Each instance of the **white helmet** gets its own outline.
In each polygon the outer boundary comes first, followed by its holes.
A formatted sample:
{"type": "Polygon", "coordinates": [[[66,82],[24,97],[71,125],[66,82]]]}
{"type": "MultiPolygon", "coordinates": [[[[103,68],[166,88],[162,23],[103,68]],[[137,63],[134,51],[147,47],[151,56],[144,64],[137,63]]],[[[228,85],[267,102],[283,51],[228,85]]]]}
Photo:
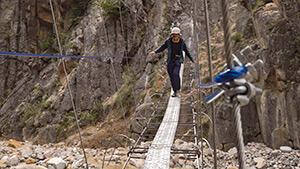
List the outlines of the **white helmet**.
{"type": "Polygon", "coordinates": [[[180,29],[177,27],[173,27],[171,31],[171,34],[180,34],[180,29]]]}

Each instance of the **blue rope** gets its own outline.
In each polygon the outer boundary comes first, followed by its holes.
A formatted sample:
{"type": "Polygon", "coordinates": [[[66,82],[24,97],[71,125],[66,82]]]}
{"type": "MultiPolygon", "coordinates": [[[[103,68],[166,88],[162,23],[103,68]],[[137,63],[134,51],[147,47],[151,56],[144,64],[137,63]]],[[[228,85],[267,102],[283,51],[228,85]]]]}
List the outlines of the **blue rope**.
{"type": "Polygon", "coordinates": [[[248,72],[248,71],[247,67],[243,65],[241,66],[236,66],[232,68],[227,71],[216,76],[213,82],[208,83],[204,84],[200,84],[198,80],[196,68],[196,64],[195,62],[194,70],[194,74],[197,85],[202,88],[209,88],[218,86],[222,84],[222,83],[231,82],[233,80],[241,77],[248,72]]]}
{"type": "Polygon", "coordinates": [[[123,56],[114,56],[110,55],[102,56],[79,56],[63,55],[57,55],[41,54],[37,54],[21,53],[5,52],[0,51],[0,55],[6,55],[19,56],[36,57],[40,57],[57,58],[105,58],[109,57],[116,58],[133,59],[142,58],[146,56],[127,57],[123,56]]]}
{"type": "Polygon", "coordinates": [[[215,81],[208,83],[204,84],[200,84],[198,80],[197,72],[196,68],[196,64],[195,62],[194,69],[194,75],[197,85],[202,88],[210,88],[216,86],[220,85],[218,84],[220,83],[213,82],[215,81]]]}
{"type": "MultiPolygon", "coordinates": [[[[247,67],[243,65],[241,66],[237,66],[230,69],[225,72],[220,74],[216,76],[213,82],[208,83],[204,84],[200,84],[198,80],[197,72],[196,68],[196,64],[195,62],[194,70],[194,74],[197,85],[201,88],[208,88],[215,87],[227,82],[230,82],[235,79],[239,78],[248,72],[248,71],[247,67]]],[[[208,103],[218,97],[217,95],[223,94],[224,91],[220,89],[217,89],[215,92],[210,95],[211,96],[206,97],[205,101],[208,103]]]]}

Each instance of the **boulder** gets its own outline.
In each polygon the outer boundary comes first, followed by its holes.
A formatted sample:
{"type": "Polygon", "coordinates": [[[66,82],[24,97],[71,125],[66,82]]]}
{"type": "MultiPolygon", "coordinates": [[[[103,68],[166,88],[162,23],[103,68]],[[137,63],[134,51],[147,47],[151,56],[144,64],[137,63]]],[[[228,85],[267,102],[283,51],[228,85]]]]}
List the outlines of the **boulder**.
{"type": "Polygon", "coordinates": [[[46,167],[42,166],[36,166],[31,169],[48,169],[46,167]]]}
{"type": "Polygon", "coordinates": [[[291,140],[289,133],[287,129],[283,127],[279,127],[281,128],[277,128],[273,130],[272,135],[272,139],[273,147],[274,149],[278,149],[281,146],[288,145],[292,146],[292,145],[289,140],[291,140]]]}
{"type": "Polygon", "coordinates": [[[32,164],[36,163],[36,160],[32,158],[30,158],[26,160],[25,163],[28,164],[32,164]]]}
{"type": "Polygon", "coordinates": [[[254,160],[256,163],[256,168],[260,169],[265,167],[266,165],[266,160],[263,158],[254,158],[254,160]]]}
{"type": "Polygon", "coordinates": [[[32,149],[30,147],[26,147],[21,149],[20,148],[21,154],[22,156],[26,158],[32,157],[31,156],[33,153],[32,149]]]}
{"type": "Polygon", "coordinates": [[[66,165],[66,162],[60,158],[55,157],[53,158],[52,158],[48,161],[47,162],[48,169],[50,167],[54,167],[56,169],[65,169],[66,165]]]}
{"type": "Polygon", "coordinates": [[[229,155],[233,156],[237,154],[237,149],[238,148],[234,147],[232,148],[228,151],[229,155]]]}
{"type": "Polygon", "coordinates": [[[71,169],[76,169],[81,167],[82,165],[83,167],[84,161],[83,159],[79,159],[79,160],[73,162],[72,165],[71,169]]]}
{"type": "Polygon", "coordinates": [[[22,146],[23,145],[19,142],[15,140],[11,139],[8,141],[8,146],[15,148],[18,148],[22,146]]]}
{"type": "Polygon", "coordinates": [[[135,159],[131,159],[129,162],[129,164],[130,164],[135,167],[138,168],[142,168],[144,164],[144,160],[135,159]]]}
{"type": "Polygon", "coordinates": [[[288,146],[281,146],[280,149],[282,152],[287,152],[287,153],[292,151],[292,148],[288,146]]]}
{"type": "Polygon", "coordinates": [[[239,169],[237,167],[233,166],[229,166],[228,169],[239,169]]]}
{"type": "Polygon", "coordinates": [[[7,166],[7,162],[6,164],[7,160],[6,158],[2,158],[0,161],[0,168],[6,168],[7,166]]]}
{"type": "Polygon", "coordinates": [[[16,155],[11,156],[13,157],[8,158],[6,162],[8,166],[14,166],[18,165],[19,161],[19,157],[16,155]]]}

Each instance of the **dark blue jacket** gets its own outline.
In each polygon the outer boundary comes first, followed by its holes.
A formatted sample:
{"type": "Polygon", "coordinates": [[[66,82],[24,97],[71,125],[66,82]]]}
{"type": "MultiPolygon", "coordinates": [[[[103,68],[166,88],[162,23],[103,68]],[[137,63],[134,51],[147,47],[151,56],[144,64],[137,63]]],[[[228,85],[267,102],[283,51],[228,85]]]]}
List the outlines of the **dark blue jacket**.
{"type": "MultiPolygon", "coordinates": [[[[166,40],[164,44],[159,47],[159,48],[155,50],[155,53],[158,53],[163,51],[167,48],[168,48],[168,52],[167,63],[169,63],[171,56],[171,44],[172,38],[170,38],[166,40]]],[[[181,58],[179,60],[180,63],[183,63],[184,62],[183,53],[182,51],[185,51],[186,55],[188,56],[191,61],[194,61],[194,59],[191,55],[188,49],[186,44],[183,39],[180,38],[179,44],[180,42],[181,44],[181,50],[180,54],[181,58]]]]}

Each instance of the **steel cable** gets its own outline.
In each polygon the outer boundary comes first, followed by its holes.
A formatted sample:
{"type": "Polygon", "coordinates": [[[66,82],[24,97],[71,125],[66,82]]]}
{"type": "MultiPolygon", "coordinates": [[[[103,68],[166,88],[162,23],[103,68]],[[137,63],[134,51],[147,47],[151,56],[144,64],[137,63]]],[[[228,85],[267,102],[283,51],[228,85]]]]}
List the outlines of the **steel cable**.
{"type": "Polygon", "coordinates": [[[234,101],[233,109],[234,113],[235,121],[236,130],[235,133],[236,137],[236,141],[238,152],[239,167],[240,169],[244,169],[246,167],[245,162],[244,144],[243,140],[242,127],[241,121],[240,108],[240,103],[238,101],[234,101]]]}
{"type": "MultiPolygon", "coordinates": [[[[210,32],[209,25],[209,20],[208,7],[207,0],[204,0],[203,3],[204,3],[205,13],[206,28],[207,44],[207,50],[209,66],[209,72],[211,81],[213,81],[213,70],[212,61],[211,44],[210,32]]],[[[212,137],[214,153],[214,169],[217,169],[217,158],[216,141],[216,128],[215,111],[215,105],[213,101],[210,105],[210,106],[212,113],[212,127],[213,132],[212,137]]],[[[211,89],[211,93],[214,93],[214,89],[212,87],[211,89]]]]}
{"type": "Polygon", "coordinates": [[[227,64],[228,68],[232,68],[233,67],[232,56],[231,37],[231,33],[229,23],[228,9],[227,5],[227,1],[225,0],[221,0],[222,9],[223,23],[224,32],[225,52],[227,64]]]}
{"type": "Polygon", "coordinates": [[[33,57],[38,57],[55,58],[107,58],[107,57],[111,58],[115,58],[130,59],[136,59],[145,58],[148,56],[138,56],[132,57],[124,56],[110,55],[94,56],[80,56],[64,55],[58,55],[42,54],[36,54],[26,53],[22,53],[6,52],[0,51],[0,55],[7,55],[16,56],[33,57]]]}
{"type": "MultiPolygon", "coordinates": [[[[65,62],[64,61],[62,57],[61,59],[61,63],[62,63],[65,76],[68,90],[69,92],[72,105],[74,111],[75,117],[76,122],[79,136],[82,150],[84,155],[86,166],[87,169],[89,168],[85,151],[84,147],[80,130],[79,122],[77,114],[77,112],[73,98],[72,92],[71,89],[68,78],[65,62]]],[[[60,55],[64,55],[62,54],[62,50],[59,35],[56,23],[55,14],[53,8],[52,0],[48,0],[50,1],[50,5],[52,14],[53,22],[57,38],[58,45],[59,47],[60,55]]]]}
{"type": "MultiPolygon", "coordinates": [[[[199,52],[198,47],[198,42],[199,44],[198,38],[197,11],[197,2],[198,1],[194,0],[193,7],[193,23],[194,47],[194,55],[196,59],[196,62],[194,66],[194,71],[196,82],[196,84],[200,84],[200,78],[198,81],[197,77],[197,73],[199,72],[200,74],[200,60],[198,56],[199,52]]],[[[201,126],[200,134],[201,146],[200,144],[201,154],[201,162],[199,160],[199,154],[197,157],[197,167],[200,169],[200,163],[201,163],[201,167],[203,167],[203,161],[204,163],[203,157],[204,159],[203,146],[203,133],[202,120],[201,107],[201,98],[200,89],[199,86],[197,89],[197,93],[199,101],[198,101],[196,105],[199,117],[199,122],[201,126]]],[[[197,135],[198,138],[199,125],[195,126],[194,125],[194,130],[198,131],[195,133],[193,133],[197,135]]],[[[193,118],[194,122],[197,122],[196,116],[195,118],[193,114],[193,118]]],[[[197,143],[196,143],[198,146],[198,140],[197,138],[197,143]]]]}
{"type": "MultiPolygon", "coordinates": [[[[234,100],[233,108],[232,109],[234,116],[234,121],[236,129],[235,131],[236,137],[236,142],[238,153],[239,163],[239,167],[240,169],[244,169],[246,167],[245,164],[244,145],[242,131],[241,119],[240,112],[240,104],[239,102],[234,100]]],[[[224,35],[225,50],[226,54],[226,59],[228,68],[232,68],[233,66],[232,58],[231,41],[231,36],[229,24],[228,9],[226,0],[221,0],[222,10],[223,19],[224,35]]]]}
{"type": "MultiPolygon", "coordinates": [[[[125,35],[123,23],[122,16],[121,1],[122,0],[119,0],[119,13],[120,19],[121,29],[122,35],[125,41],[125,35]]],[[[123,113],[123,117],[125,125],[125,129],[127,130],[127,127],[126,114],[124,110],[124,108],[122,102],[121,103],[123,113]]],[[[124,52],[125,56],[127,56],[126,45],[127,44],[129,43],[124,41],[124,48],[125,48],[124,52]]],[[[130,66],[129,65],[128,59],[126,59],[126,64],[129,70],[131,70],[130,66]]],[[[133,94],[133,90],[134,86],[131,91],[133,94]]],[[[127,134],[129,135],[129,131],[126,132],[128,132],[127,134]]],[[[135,99],[135,96],[134,97],[135,99]]]]}

